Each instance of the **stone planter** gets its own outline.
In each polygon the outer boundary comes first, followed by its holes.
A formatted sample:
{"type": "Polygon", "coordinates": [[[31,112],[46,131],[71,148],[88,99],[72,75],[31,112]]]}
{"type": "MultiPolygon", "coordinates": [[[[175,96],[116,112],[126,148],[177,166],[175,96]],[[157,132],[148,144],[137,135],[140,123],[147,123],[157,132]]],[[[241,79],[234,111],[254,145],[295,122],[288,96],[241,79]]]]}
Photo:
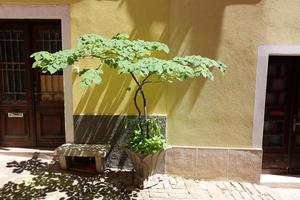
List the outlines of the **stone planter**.
{"type": "Polygon", "coordinates": [[[129,149],[126,148],[125,151],[128,155],[132,163],[135,170],[134,180],[134,184],[137,186],[142,187],[145,180],[147,180],[150,176],[155,174],[159,168],[160,165],[165,155],[165,150],[162,150],[156,153],[148,155],[139,154],[134,152],[129,149]]]}

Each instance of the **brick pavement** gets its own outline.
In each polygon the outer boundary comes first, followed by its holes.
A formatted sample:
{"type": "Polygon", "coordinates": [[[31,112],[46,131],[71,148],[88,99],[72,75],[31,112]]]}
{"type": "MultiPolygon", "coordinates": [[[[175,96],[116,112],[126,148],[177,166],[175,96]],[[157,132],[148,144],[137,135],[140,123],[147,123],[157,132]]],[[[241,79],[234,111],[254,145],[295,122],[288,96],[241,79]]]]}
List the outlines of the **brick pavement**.
{"type": "Polygon", "coordinates": [[[105,174],[95,175],[84,175],[66,171],[62,171],[57,168],[57,163],[49,164],[49,160],[30,159],[22,157],[8,156],[0,156],[0,200],[13,199],[21,200],[36,199],[46,199],[50,200],[63,199],[82,199],[87,200],[91,199],[106,200],[204,200],[300,200],[300,189],[275,189],[264,186],[254,184],[229,181],[204,181],[187,179],[163,175],[156,175],[152,177],[147,181],[143,190],[138,190],[132,186],[132,172],[115,171],[107,170],[105,174]]]}
{"type": "Polygon", "coordinates": [[[278,200],[280,199],[279,195],[275,193],[273,189],[267,187],[254,184],[246,183],[222,181],[204,181],[185,179],[178,177],[173,177],[165,175],[156,175],[144,186],[149,187],[143,190],[137,192],[138,200],[192,200],[204,200],[208,199],[219,200],[278,200]]]}

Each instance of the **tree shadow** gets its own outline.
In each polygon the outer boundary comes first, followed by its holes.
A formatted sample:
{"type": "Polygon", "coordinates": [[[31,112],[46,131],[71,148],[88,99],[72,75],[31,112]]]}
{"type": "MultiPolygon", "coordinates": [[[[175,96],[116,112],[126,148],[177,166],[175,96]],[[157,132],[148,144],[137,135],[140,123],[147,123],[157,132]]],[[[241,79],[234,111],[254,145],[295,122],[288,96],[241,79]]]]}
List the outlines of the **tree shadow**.
{"type": "MultiPolygon", "coordinates": [[[[110,144],[111,148],[107,158],[106,166],[111,168],[126,169],[132,169],[132,164],[125,151],[124,152],[124,148],[127,144],[127,140],[128,136],[132,131],[132,127],[130,127],[130,123],[126,126],[127,122],[132,120],[136,120],[137,116],[129,115],[126,116],[122,115],[103,115],[99,116],[89,115],[81,115],[79,116],[74,116],[75,138],[75,143],[96,144],[94,143],[103,144],[110,144]]],[[[165,135],[166,133],[166,116],[155,116],[160,120],[162,128],[162,134],[165,135]]],[[[159,173],[164,173],[164,168],[162,163],[159,173]]]]}
{"type": "MultiPolygon", "coordinates": [[[[247,5],[251,6],[259,3],[261,0],[246,1],[242,0],[228,0],[224,1],[214,0],[207,1],[203,0],[187,0],[183,1],[177,0],[173,0],[174,3],[171,5],[170,14],[169,42],[168,43],[170,47],[172,56],[181,55],[199,55],[215,59],[219,59],[219,46],[221,41],[223,26],[224,15],[226,8],[230,6],[247,5]]],[[[198,78],[192,81],[186,81],[182,83],[174,84],[168,84],[168,99],[172,99],[168,103],[168,114],[172,114],[181,103],[187,94],[189,98],[188,112],[192,110],[194,105],[199,97],[208,79],[198,78]]],[[[221,78],[218,73],[214,70],[216,73],[216,78],[221,78]]],[[[226,60],[221,60],[227,64],[226,60]]],[[[230,65],[228,71],[231,67],[230,65]]]]}
{"type": "MultiPolygon", "coordinates": [[[[213,0],[208,1],[202,0],[187,0],[183,1],[177,0],[171,0],[165,1],[155,0],[151,1],[145,0],[98,0],[100,4],[103,1],[111,1],[115,4],[118,3],[118,9],[122,10],[126,9],[129,16],[133,24],[130,34],[132,38],[139,38],[149,40],[158,40],[166,43],[170,46],[171,52],[170,56],[183,55],[199,55],[215,59],[219,59],[219,46],[222,38],[224,15],[226,8],[232,6],[247,5],[251,6],[259,3],[261,0],[246,1],[244,0],[225,0],[227,1],[213,0]]],[[[192,81],[186,81],[176,84],[167,84],[161,94],[166,95],[167,113],[168,115],[172,114],[181,103],[185,96],[189,95],[190,104],[189,106],[191,110],[199,97],[206,83],[206,79],[198,78],[192,81]]],[[[227,61],[222,59],[225,63],[227,61]]]]}
{"type": "MultiPolygon", "coordinates": [[[[101,8],[101,3],[107,6],[111,2],[111,7],[105,7],[107,13],[115,13],[117,17],[128,16],[129,30],[131,38],[136,38],[148,40],[158,40],[167,43],[172,50],[170,56],[195,54],[217,59],[219,58],[219,46],[222,39],[223,24],[225,11],[228,6],[236,6],[245,4],[250,6],[258,3],[262,0],[254,0],[250,1],[240,0],[228,0],[224,1],[216,0],[207,1],[203,0],[170,0],[164,1],[158,0],[97,0],[100,5],[88,7],[94,12],[101,8]]],[[[128,90],[132,85],[131,79],[125,76],[121,76],[116,73],[108,70],[103,77],[103,84],[86,90],[75,105],[75,115],[74,119],[75,129],[75,142],[90,143],[102,141],[110,141],[113,145],[118,139],[114,133],[117,132],[123,132],[122,128],[125,116],[131,114],[134,109],[132,98],[133,94],[133,90],[128,90]]],[[[154,85],[146,88],[146,94],[149,99],[149,113],[153,113],[158,111],[171,116],[175,110],[179,110],[181,104],[186,103],[186,98],[188,104],[185,108],[184,112],[188,115],[193,109],[199,99],[207,80],[202,78],[169,84],[154,85]],[[165,103],[165,108],[155,109],[160,103],[165,103]]],[[[78,83],[77,76],[73,76],[73,85],[78,83]]],[[[107,31],[104,26],[102,32],[107,31]]]]}
{"type": "Polygon", "coordinates": [[[58,164],[55,162],[47,163],[49,162],[44,162],[35,157],[28,160],[19,162],[15,161],[7,163],[7,167],[13,168],[13,172],[20,174],[25,171],[29,171],[32,176],[32,180],[27,180],[20,183],[8,182],[0,189],[0,199],[16,199],[20,200],[37,199],[43,199],[54,193],[55,197],[62,196],[58,199],[64,200],[89,199],[93,199],[97,198],[105,200],[117,200],[136,199],[135,191],[139,191],[136,188],[132,187],[132,173],[128,172],[118,171],[118,172],[107,170],[102,174],[73,173],[60,170],[58,164]]]}

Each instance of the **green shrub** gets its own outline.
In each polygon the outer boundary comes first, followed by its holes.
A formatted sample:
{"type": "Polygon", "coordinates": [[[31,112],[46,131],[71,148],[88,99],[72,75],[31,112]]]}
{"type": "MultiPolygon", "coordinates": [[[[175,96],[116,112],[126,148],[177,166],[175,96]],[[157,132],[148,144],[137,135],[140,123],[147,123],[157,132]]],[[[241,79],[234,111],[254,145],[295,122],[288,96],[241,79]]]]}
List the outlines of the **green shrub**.
{"type": "Polygon", "coordinates": [[[162,134],[161,133],[161,124],[158,118],[146,118],[142,123],[142,124],[137,120],[132,121],[128,122],[128,125],[132,130],[128,138],[128,148],[137,153],[148,155],[149,154],[155,153],[163,149],[165,149],[166,145],[166,141],[162,134]]]}

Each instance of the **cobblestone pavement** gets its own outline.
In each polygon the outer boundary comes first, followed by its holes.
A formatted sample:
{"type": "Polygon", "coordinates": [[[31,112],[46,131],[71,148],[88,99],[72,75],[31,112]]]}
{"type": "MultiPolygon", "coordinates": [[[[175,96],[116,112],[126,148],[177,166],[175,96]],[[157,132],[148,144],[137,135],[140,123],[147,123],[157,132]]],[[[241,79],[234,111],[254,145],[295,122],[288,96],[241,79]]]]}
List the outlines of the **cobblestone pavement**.
{"type": "Polygon", "coordinates": [[[40,199],[56,200],[57,199],[80,199],[87,200],[91,199],[106,200],[204,200],[296,200],[300,200],[300,189],[275,189],[255,184],[223,181],[201,181],[186,179],[164,175],[154,175],[150,180],[145,183],[145,189],[141,190],[133,187],[133,174],[129,172],[107,170],[105,174],[95,175],[90,175],[64,171],[60,170],[56,163],[50,163],[49,160],[41,160],[34,158],[30,159],[22,157],[4,156],[0,156],[0,200],[13,199],[19,200],[40,199]]]}
{"type": "Polygon", "coordinates": [[[168,199],[185,200],[196,200],[200,199],[207,200],[205,199],[226,200],[277,200],[281,199],[279,195],[272,189],[267,187],[254,184],[246,183],[223,181],[198,181],[163,175],[156,175],[155,178],[161,181],[157,184],[153,184],[153,186],[148,189],[141,190],[138,195],[139,199],[150,200],[168,199]]]}

